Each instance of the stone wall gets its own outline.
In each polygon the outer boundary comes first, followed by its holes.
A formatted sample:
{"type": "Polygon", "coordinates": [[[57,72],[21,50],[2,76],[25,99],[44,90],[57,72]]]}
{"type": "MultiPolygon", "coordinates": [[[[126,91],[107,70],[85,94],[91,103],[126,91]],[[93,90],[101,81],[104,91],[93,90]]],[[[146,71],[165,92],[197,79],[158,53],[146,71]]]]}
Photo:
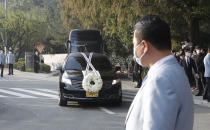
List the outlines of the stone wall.
{"type": "Polygon", "coordinates": [[[65,57],[66,59],[67,54],[45,54],[43,55],[42,55],[44,59],[44,63],[50,66],[51,66],[51,71],[55,71],[56,67],[56,66],[61,65],[63,64],[65,57]]]}

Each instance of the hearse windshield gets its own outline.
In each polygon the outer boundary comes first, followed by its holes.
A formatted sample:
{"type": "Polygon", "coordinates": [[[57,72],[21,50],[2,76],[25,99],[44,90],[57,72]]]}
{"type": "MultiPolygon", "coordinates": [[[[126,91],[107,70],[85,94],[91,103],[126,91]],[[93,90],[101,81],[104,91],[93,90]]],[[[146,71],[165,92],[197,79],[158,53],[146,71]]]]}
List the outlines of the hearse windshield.
{"type": "Polygon", "coordinates": [[[97,41],[74,41],[73,43],[72,41],[71,48],[71,52],[82,52],[86,51],[91,52],[98,52],[99,54],[100,50],[101,43],[100,43],[97,41]]]}
{"type": "MultiPolygon", "coordinates": [[[[82,57],[74,57],[70,56],[67,61],[65,68],[67,70],[85,70],[86,68],[86,64],[87,66],[86,60],[82,57]]],[[[94,57],[93,55],[91,62],[95,68],[96,70],[103,71],[111,71],[112,69],[112,67],[110,61],[105,57],[94,57]]],[[[91,68],[90,69],[91,71],[91,68]]]]}

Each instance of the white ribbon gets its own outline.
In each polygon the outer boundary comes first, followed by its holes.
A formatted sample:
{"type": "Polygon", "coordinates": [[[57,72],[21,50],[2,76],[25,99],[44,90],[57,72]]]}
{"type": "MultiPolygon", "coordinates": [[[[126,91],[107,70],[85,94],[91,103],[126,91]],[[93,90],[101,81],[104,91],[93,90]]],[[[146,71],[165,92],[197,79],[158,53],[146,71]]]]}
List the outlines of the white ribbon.
{"type": "Polygon", "coordinates": [[[97,76],[101,77],[100,74],[95,68],[92,64],[91,61],[93,53],[90,53],[89,58],[87,58],[87,56],[83,53],[81,51],[81,53],[85,59],[87,63],[86,70],[84,76],[87,75],[88,71],[89,71],[89,67],[91,67],[91,68],[97,76]]]}

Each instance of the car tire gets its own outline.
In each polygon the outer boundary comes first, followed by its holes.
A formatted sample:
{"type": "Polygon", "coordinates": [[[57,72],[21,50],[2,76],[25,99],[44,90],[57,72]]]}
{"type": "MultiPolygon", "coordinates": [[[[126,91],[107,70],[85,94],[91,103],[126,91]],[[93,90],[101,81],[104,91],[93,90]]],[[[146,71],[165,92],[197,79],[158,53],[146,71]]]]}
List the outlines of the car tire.
{"type": "Polygon", "coordinates": [[[60,92],[59,95],[59,106],[67,106],[67,99],[65,99],[65,97],[63,95],[62,90],[58,91],[60,92]]]}

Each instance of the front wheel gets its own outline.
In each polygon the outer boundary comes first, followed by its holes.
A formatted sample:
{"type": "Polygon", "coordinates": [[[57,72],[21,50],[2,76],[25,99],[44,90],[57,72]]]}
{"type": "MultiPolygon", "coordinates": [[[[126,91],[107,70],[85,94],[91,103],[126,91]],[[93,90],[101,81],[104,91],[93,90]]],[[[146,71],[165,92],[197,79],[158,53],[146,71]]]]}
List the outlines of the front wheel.
{"type": "Polygon", "coordinates": [[[67,100],[63,95],[62,90],[60,90],[59,93],[59,106],[67,106],[67,100]]]}

